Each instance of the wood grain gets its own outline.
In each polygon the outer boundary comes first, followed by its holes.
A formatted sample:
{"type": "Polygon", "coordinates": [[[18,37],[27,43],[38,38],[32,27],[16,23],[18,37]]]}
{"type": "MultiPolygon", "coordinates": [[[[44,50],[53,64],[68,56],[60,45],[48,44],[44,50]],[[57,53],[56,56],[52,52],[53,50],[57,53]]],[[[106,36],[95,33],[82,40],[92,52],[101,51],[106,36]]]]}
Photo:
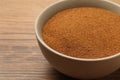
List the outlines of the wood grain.
{"type": "MultiPolygon", "coordinates": [[[[34,22],[38,14],[46,7],[56,1],[59,1],[57,0],[0,0],[0,80],[75,80],[75,79],[65,76],[62,74],[54,70],[51,66],[43,56],[37,44],[36,38],[34,32],[34,22]]],[[[120,70],[119,70],[114,73],[104,78],[97,80],[120,80],[120,70]]],[[[120,3],[120,0],[113,0],[116,2],[120,3]]]]}

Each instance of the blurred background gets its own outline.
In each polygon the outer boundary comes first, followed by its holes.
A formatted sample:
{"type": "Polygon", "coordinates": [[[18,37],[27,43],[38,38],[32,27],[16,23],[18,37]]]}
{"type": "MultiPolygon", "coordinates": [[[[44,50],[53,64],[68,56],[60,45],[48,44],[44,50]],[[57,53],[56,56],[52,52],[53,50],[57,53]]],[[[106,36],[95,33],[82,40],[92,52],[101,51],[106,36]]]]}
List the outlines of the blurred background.
{"type": "MultiPolygon", "coordinates": [[[[36,18],[43,9],[49,5],[59,0],[0,0],[0,80],[75,80],[75,79],[65,76],[58,72],[53,69],[46,60],[43,56],[37,44],[36,35],[35,37],[34,30],[34,23],[36,18]]],[[[114,73],[106,77],[101,79],[96,79],[99,80],[120,80],[120,70],[119,70],[114,73]]],[[[120,0],[111,0],[115,2],[116,2],[120,4],[120,0]]]]}

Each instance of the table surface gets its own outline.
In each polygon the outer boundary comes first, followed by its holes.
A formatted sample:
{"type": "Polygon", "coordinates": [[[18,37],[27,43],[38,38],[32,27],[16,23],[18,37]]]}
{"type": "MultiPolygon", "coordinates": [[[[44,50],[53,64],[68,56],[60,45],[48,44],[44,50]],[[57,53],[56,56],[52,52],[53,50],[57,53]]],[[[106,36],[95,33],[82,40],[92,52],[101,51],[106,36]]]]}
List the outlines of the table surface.
{"type": "MultiPolygon", "coordinates": [[[[34,32],[34,22],[38,14],[46,7],[56,1],[59,1],[57,0],[0,0],[0,80],[75,80],[75,79],[65,76],[58,72],[54,70],[51,66],[43,56],[37,44],[36,38],[34,32]]],[[[96,79],[99,80],[120,80],[120,70],[119,70],[114,73],[106,77],[101,79],[96,79]]],[[[120,3],[120,0],[113,0],[115,1],[119,3],[120,3]]]]}

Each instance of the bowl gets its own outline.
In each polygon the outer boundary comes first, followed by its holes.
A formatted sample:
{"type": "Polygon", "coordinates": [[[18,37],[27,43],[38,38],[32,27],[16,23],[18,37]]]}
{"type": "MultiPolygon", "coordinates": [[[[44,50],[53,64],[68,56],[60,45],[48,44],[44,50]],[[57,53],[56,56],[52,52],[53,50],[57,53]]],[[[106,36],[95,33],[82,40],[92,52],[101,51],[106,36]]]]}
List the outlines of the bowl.
{"type": "Polygon", "coordinates": [[[43,40],[42,37],[42,29],[46,21],[52,16],[56,13],[62,10],[70,8],[79,7],[96,7],[106,9],[116,13],[116,14],[120,14],[120,5],[118,5],[118,4],[108,0],[60,0],[47,7],[47,8],[43,10],[37,18],[36,22],[35,23],[35,32],[37,37],[38,43],[43,54],[50,64],[58,71],[68,76],[69,76],[80,79],[93,79],[103,77],[108,75],[120,68],[120,53],[118,53],[114,55],[102,58],[91,59],[77,58],[68,56],[58,52],[49,47],[43,40]]]}

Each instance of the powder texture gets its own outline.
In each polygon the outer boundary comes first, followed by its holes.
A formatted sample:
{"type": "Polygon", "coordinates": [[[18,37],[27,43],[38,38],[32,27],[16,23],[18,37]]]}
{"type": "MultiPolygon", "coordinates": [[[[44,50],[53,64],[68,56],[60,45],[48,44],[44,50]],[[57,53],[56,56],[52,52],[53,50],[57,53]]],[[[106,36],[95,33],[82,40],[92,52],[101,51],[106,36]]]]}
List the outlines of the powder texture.
{"type": "Polygon", "coordinates": [[[55,50],[63,54],[74,57],[81,58],[100,58],[110,56],[120,52],[120,16],[117,14],[107,10],[99,8],[89,7],[80,7],[78,8],[73,8],[64,10],[57,13],[48,20],[45,24],[43,28],[42,37],[46,44],[55,50]]]}

